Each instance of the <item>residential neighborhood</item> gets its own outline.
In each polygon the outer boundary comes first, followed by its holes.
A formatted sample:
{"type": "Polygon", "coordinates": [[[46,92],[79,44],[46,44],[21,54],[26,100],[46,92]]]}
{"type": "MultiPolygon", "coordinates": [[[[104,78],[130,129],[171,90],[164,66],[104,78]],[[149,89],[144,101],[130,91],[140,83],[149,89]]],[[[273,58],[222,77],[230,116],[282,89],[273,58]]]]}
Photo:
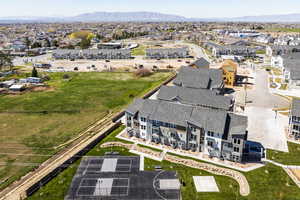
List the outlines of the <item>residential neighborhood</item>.
{"type": "Polygon", "coordinates": [[[52,0],[32,1],[13,0],[1,3],[0,22],[0,200],[161,200],[238,200],[300,200],[300,14],[295,13],[300,7],[298,2],[290,0],[284,2],[244,1],[227,2],[207,1],[197,2],[189,0],[180,3],[176,1],[145,2],[130,0],[111,2],[52,0]]]}

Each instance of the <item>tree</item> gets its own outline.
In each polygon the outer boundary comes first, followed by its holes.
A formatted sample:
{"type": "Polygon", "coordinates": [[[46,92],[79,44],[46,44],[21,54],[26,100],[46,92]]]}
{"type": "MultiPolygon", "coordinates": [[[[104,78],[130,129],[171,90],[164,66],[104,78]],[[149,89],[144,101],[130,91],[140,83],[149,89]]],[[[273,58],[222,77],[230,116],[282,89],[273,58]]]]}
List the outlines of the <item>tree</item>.
{"type": "Polygon", "coordinates": [[[34,42],[31,47],[32,48],[38,48],[42,47],[40,43],[38,42],[34,42]]]}
{"type": "Polygon", "coordinates": [[[31,42],[27,36],[25,39],[25,44],[27,47],[28,50],[31,44],[31,42]]]}
{"type": "Polygon", "coordinates": [[[32,72],[31,76],[34,77],[38,77],[38,72],[34,66],[32,72]]]}
{"type": "Polygon", "coordinates": [[[12,61],[12,57],[9,55],[5,54],[5,53],[0,51],[0,70],[3,70],[5,66],[9,66],[11,68],[13,65],[12,61]]]}
{"type": "Polygon", "coordinates": [[[89,47],[91,43],[92,42],[88,39],[82,39],[79,45],[80,45],[81,49],[85,49],[89,48],[89,47]]]}
{"type": "Polygon", "coordinates": [[[49,39],[47,37],[46,42],[46,47],[51,47],[51,43],[49,39]]]}

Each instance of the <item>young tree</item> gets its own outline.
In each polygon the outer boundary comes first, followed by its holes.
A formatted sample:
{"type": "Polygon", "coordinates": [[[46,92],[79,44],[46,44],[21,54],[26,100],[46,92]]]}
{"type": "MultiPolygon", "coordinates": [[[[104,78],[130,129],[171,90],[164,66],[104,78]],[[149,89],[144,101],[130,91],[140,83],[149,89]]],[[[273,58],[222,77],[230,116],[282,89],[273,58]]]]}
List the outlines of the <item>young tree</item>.
{"type": "Polygon", "coordinates": [[[0,70],[4,70],[2,69],[6,66],[9,66],[11,68],[13,65],[12,61],[12,57],[9,55],[5,54],[5,53],[0,51],[0,70]]]}
{"type": "Polygon", "coordinates": [[[32,74],[31,76],[34,77],[38,77],[38,72],[35,67],[33,67],[32,74]]]}

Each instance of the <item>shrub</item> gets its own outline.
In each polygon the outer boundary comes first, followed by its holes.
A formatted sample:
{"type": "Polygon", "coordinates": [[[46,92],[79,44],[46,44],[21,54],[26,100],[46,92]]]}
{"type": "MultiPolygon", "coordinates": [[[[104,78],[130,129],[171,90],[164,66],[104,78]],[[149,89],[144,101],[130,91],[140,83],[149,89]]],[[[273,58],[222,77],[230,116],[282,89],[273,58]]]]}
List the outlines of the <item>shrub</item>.
{"type": "Polygon", "coordinates": [[[42,81],[47,81],[51,80],[50,76],[47,75],[42,78],[44,80],[42,81]]]}
{"type": "Polygon", "coordinates": [[[32,71],[31,76],[34,77],[38,77],[38,73],[35,67],[32,69],[32,71]]]}
{"type": "Polygon", "coordinates": [[[146,77],[151,75],[152,74],[150,70],[148,69],[140,69],[136,71],[135,70],[135,74],[134,72],[135,76],[140,77],[146,77]]]}
{"type": "Polygon", "coordinates": [[[64,74],[63,77],[63,79],[69,79],[71,77],[67,74],[64,74]]]}

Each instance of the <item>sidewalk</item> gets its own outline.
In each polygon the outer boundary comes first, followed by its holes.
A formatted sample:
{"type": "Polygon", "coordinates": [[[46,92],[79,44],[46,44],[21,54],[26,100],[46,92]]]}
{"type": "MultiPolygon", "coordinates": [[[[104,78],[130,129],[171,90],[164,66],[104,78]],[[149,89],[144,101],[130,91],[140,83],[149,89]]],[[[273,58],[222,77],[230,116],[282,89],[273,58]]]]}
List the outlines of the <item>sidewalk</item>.
{"type": "MultiPolygon", "coordinates": [[[[132,142],[136,144],[140,144],[163,151],[164,154],[168,153],[172,153],[181,156],[183,156],[199,160],[217,165],[237,170],[245,172],[248,172],[259,168],[264,166],[264,164],[262,163],[252,163],[246,164],[236,163],[228,161],[223,161],[216,158],[210,158],[206,155],[200,152],[192,152],[180,150],[173,149],[169,147],[164,146],[160,144],[155,144],[155,145],[151,143],[142,141],[139,140],[134,138],[130,138],[122,136],[125,132],[126,135],[126,130],[124,130],[119,135],[115,136],[120,139],[132,142]]],[[[155,160],[162,161],[163,157],[158,158],[156,157],[151,158],[151,155],[145,155],[142,153],[135,150],[130,150],[131,153],[135,153],[139,155],[143,155],[150,158],[155,160]]]]}

